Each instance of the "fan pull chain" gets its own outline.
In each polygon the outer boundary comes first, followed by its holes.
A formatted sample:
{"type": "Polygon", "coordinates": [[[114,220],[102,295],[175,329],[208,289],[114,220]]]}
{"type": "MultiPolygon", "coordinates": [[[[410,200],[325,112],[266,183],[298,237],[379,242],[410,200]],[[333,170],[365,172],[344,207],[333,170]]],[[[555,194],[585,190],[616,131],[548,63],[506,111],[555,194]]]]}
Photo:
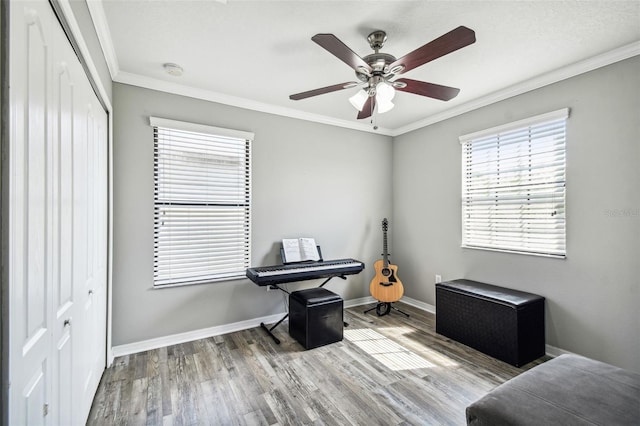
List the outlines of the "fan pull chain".
{"type": "Polygon", "coordinates": [[[378,129],[377,120],[377,111],[376,106],[375,108],[372,102],[371,117],[371,123],[373,127],[374,131],[378,129]]]}

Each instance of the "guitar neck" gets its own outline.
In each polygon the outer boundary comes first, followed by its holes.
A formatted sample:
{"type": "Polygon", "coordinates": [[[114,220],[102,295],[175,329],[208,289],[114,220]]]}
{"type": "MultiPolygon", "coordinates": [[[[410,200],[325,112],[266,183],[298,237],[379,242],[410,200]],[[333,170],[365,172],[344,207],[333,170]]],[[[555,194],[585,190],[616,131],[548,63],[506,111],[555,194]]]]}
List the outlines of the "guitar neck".
{"type": "Polygon", "coordinates": [[[389,263],[388,258],[387,238],[387,232],[385,229],[383,232],[383,264],[384,268],[387,268],[389,263]]]}

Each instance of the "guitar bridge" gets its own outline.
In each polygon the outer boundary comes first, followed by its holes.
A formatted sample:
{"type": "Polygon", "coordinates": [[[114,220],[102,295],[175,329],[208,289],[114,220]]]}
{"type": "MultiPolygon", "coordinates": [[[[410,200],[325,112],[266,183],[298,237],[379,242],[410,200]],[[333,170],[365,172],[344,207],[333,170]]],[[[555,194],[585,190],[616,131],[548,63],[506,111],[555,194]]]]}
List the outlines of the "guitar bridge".
{"type": "Polygon", "coordinates": [[[379,284],[382,286],[387,287],[393,285],[393,283],[391,282],[380,282],[379,284]]]}

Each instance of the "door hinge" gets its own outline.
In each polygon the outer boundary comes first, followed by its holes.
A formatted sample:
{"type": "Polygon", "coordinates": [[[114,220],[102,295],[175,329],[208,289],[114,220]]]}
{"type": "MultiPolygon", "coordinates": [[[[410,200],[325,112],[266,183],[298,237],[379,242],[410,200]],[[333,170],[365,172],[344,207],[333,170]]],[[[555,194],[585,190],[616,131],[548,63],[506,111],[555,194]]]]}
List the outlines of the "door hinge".
{"type": "Polygon", "coordinates": [[[47,416],[48,414],[48,410],[49,404],[44,404],[43,407],[43,417],[47,416]]]}

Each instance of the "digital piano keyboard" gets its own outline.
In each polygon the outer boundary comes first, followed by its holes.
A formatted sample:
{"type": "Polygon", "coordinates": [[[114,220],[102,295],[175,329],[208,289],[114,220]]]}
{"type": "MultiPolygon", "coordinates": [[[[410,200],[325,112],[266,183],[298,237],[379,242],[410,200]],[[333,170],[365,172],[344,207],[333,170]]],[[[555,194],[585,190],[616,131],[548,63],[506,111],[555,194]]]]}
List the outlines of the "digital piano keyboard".
{"type": "Polygon", "coordinates": [[[297,263],[250,268],[246,269],[246,276],[257,285],[263,286],[314,279],[356,274],[360,273],[364,268],[364,263],[353,259],[341,259],[335,260],[312,262],[297,263]]]}

